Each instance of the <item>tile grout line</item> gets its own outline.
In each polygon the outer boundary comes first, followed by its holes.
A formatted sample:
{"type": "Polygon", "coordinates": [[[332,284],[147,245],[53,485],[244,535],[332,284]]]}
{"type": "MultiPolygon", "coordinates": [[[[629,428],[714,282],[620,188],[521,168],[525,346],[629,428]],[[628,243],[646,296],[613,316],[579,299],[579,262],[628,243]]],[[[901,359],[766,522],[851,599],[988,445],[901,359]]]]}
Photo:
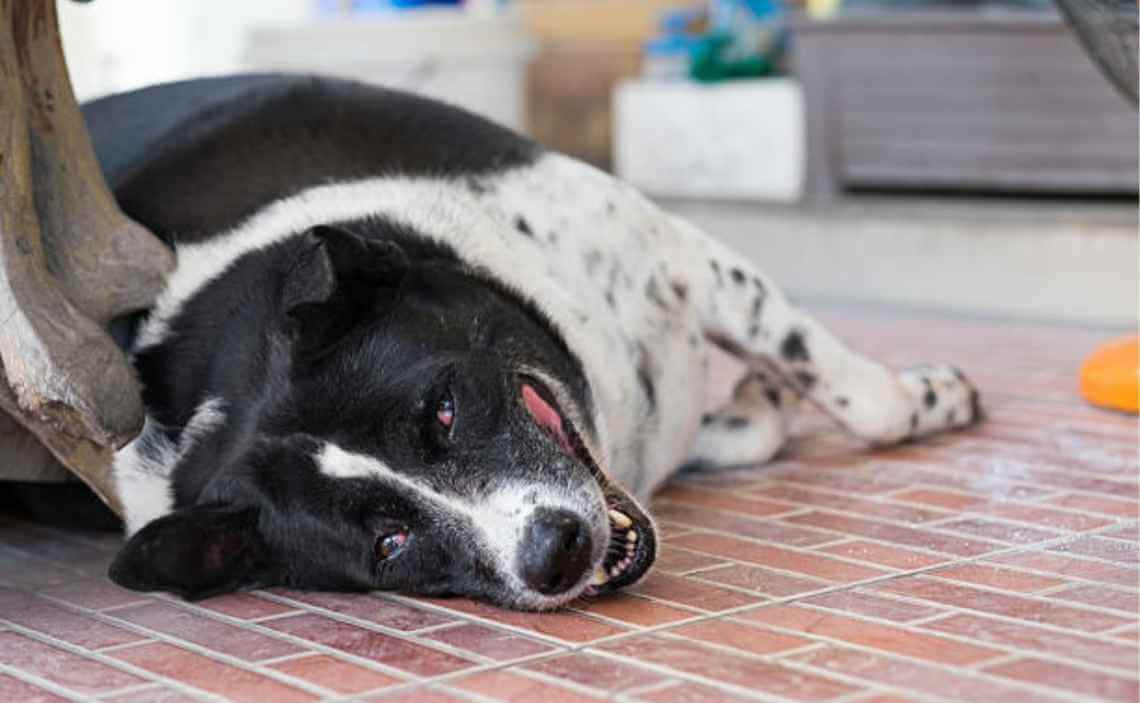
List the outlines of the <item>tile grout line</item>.
{"type": "MultiPolygon", "coordinates": [[[[153,628],[115,617],[114,613],[92,612],[90,616],[102,622],[149,637],[150,641],[131,643],[135,648],[157,643],[165,643],[241,670],[261,675],[292,687],[301,689],[323,698],[336,693],[331,690],[261,665],[261,660],[249,661],[221,652],[174,635],[169,635],[153,628]]],[[[124,645],[119,651],[130,649],[132,646],[124,645]]],[[[256,631],[251,628],[240,628],[246,631],[256,631]]],[[[122,661],[111,657],[115,661],[122,661]]]]}
{"type": "MultiPolygon", "coordinates": [[[[1077,668],[1101,670],[1100,673],[1128,676],[1134,672],[1080,659],[1073,659],[1064,656],[1024,649],[1013,645],[974,639],[968,636],[923,628],[917,622],[900,622],[872,616],[863,615],[805,603],[797,603],[797,607],[839,615],[856,620],[861,620],[885,626],[913,634],[938,639],[945,639],[978,648],[1002,651],[1014,656],[1021,657],[1030,656],[1049,659],[1077,668]]],[[[804,631],[796,630],[792,628],[760,622],[755,625],[781,632],[803,635],[804,631]]],[[[932,618],[966,614],[970,612],[955,608],[932,618]]],[[[961,666],[990,665],[992,661],[988,659],[961,666]]],[[[930,663],[930,660],[919,657],[908,657],[902,653],[895,655],[930,663]]],[[[843,640],[836,640],[840,643],[849,646],[863,646],[843,640]]],[[[1067,634],[1079,637],[1084,634],[1066,630],[1067,634]]],[[[805,633],[817,637],[828,636],[805,633]]],[[[885,652],[890,650],[871,650],[885,652]]],[[[1105,645],[1111,642],[1102,641],[1105,645]]]]}
{"type": "MultiPolygon", "coordinates": [[[[1103,699],[1086,696],[1066,690],[1040,686],[1035,683],[998,677],[987,672],[964,668],[948,668],[944,670],[940,667],[934,666],[943,673],[947,673],[987,684],[1000,684],[1019,692],[1028,689],[1027,693],[1032,692],[1078,703],[1106,703],[1103,699]]],[[[792,660],[781,660],[781,663],[795,669],[819,675],[824,672],[843,681],[865,685],[869,684],[883,686],[883,682],[870,679],[861,679],[856,676],[792,660]]],[[[929,696],[901,686],[892,686],[894,690],[901,692],[905,697],[922,696],[925,700],[960,702],[964,699],[948,695],[945,698],[936,694],[929,696]]],[[[909,660],[903,657],[903,661],[914,664],[909,660]]],[[[921,663],[930,665],[929,661],[921,663]]],[[[887,658],[898,658],[887,655],[887,658]]],[[[863,649],[859,647],[851,647],[855,649],[863,649]]],[[[882,652],[872,652],[878,655],[882,652]]]]}
{"type": "MultiPolygon", "coordinates": [[[[0,620],[13,630],[29,638],[80,657],[98,662],[109,667],[151,682],[162,684],[185,693],[191,691],[197,696],[205,695],[214,700],[223,700],[214,694],[181,681],[167,677],[161,674],[156,674],[136,665],[107,656],[95,651],[88,650],[30,628],[26,628],[5,620],[0,620]]],[[[0,663],[0,667],[6,666],[0,663]]]]}
{"type": "MultiPolygon", "coordinates": [[[[339,612],[304,603],[305,609],[300,613],[315,615],[387,636],[401,641],[408,642],[445,654],[451,655],[478,665],[496,662],[490,658],[437,640],[419,637],[420,632],[431,633],[440,630],[461,626],[464,622],[454,622],[407,631],[403,631],[339,612]]],[[[306,640],[297,636],[266,627],[264,622],[271,622],[275,619],[286,619],[290,614],[281,614],[255,623],[248,623],[259,627],[242,628],[277,638],[281,637],[296,638],[309,644],[308,646],[327,646],[313,640],[306,640]]],[[[188,610],[193,608],[196,613],[201,611],[192,604],[179,604],[174,598],[167,601],[188,610]]],[[[244,621],[231,622],[228,616],[210,618],[233,625],[241,626],[244,621]]],[[[287,598],[266,592],[258,592],[259,597],[287,600],[287,598]]],[[[384,601],[371,595],[366,595],[380,602],[384,601]]],[[[406,677],[411,672],[404,672],[406,677]]]]}

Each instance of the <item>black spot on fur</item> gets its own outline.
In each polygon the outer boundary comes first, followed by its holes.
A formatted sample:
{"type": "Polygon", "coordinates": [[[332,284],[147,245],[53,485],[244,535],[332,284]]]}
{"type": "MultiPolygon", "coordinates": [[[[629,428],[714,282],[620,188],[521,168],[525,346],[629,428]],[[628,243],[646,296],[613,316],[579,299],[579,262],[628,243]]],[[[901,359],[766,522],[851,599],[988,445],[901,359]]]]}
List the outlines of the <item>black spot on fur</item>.
{"type": "Polygon", "coordinates": [[[637,344],[638,354],[637,377],[643,393],[645,397],[649,414],[654,414],[656,411],[657,400],[655,386],[652,378],[651,367],[651,357],[646,349],[643,345],[637,344]]]}
{"type": "Polygon", "coordinates": [[[663,310],[669,310],[668,302],[663,299],[655,276],[650,276],[646,283],[645,289],[645,293],[648,299],[655,305],[663,310]]]}
{"type": "Polygon", "coordinates": [[[817,377],[812,373],[805,371],[798,371],[793,374],[794,377],[805,390],[809,390],[814,386],[817,381],[817,377]]]}
{"type": "Polygon", "coordinates": [[[688,292],[688,288],[686,284],[674,280],[671,285],[673,291],[679,300],[683,301],[687,300],[688,292]]]}
{"type": "Polygon", "coordinates": [[[746,276],[742,270],[738,268],[732,268],[730,272],[732,278],[735,283],[740,284],[744,283],[746,276]]]}
{"type": "Polygon", "coordinates": [[[749,325],[748,334],[750,338],[755,338],[759,332],[760,326],[755,322],[749,325]]]}
{"type": "Polygon", "coordinates": [[[928,410],[933,408],[936,406],[938,399],[937,395],[933,389],[928,388],[923,397],[923,401],[925,406],[928,410]]]}
{"type": "Polygon", "coordinates": [[[774,408],[779,408],[781,405],[781,397],[779,392],[776,388],[768,386],[770,387],[765,388],[765,395],[774,408]]]}
{"type": "Polygon", "coordinates": [[[603,257],[602,253],[596,249],[590,249],[583,254],[583,260],[585,264],[588,275],[593,276],[599,265],[602,263],[603,257]]]}
{"type": "Polygon", "coordinates": [[[759,277],[754,276],[752,279],[753,284],[761,295],[766,294],[766,287],[759,277]]]}
{"type": "Polygon", "coordinates": [[[715,260],[709,260],[710,267],[715,275],[717,281],[717,285],[719,286],[723,285],[723,279],[720,266],[715,260]]]}
{"type": "Polygon", "coordinates": [[[742,429],[750,424],[749,418],[745,416],[730,416],[725,419],[725,425],[730,429],[742,429]]]}
{"type": "Polygon", "coordinates": [[[849,399],[843,396],[837,396],[835,400],[836,405],[841,408],[845,408],[849,406],[849,399]]]}
{"type": "Polygon", "coordinates": [[[810,361],[810,355],[803,338],[803,334],[799,331],[791,331],[784,339],[781,345],[781,354],[786,361],[793,362],[806,362],[810,361]]]}
{"type": "Polygon", "coordinates": [[[765,295],[761,293],[754,298],[752,306],[752,317],[757,320],[760,317],[763,307],[765,299],[765,295]]]}
{"type": "Polygon", "coordinates": [[[612,291],[607,291],[605,294],[605,299],[607,303],[610,308],[616,308],[616,301],[614,295],[612,291]]]}
{"type": "Polygon", "coordinates": [[[515,219],[515,228],[522,234],[528,237],[532,237],[533,239],[534,234],[528,221],[521,215],[517,215],[515,219]]]}
{"type": "Polygon", "coordinates": [[[556,246],[559,238],[557,232],[551,230],[548,234],[548,240],[551,244],[556,246]]]}
{"type": "Polygon", "coordinates": [[[970,401],[971,413],[970,422],[973,423],[979,422],[984,419],[984,413],[980,404],[980,395],[976,389],[971,389],[970,396],[970,401]]]}
{"type": "Polygon", "coordinates": [[[481,180],[475,177],[469,177],[465,179],[465,184],[468,190],[474,195],[478,196],[486,194],[489,190],[488,186],[481,180]]]}
{"type": "Polygon", "coordinates": [[[701,425],[706,426],[710,424],[715,420],[715,416],[707,413],[702,415],[701,420],[701,425]]]}

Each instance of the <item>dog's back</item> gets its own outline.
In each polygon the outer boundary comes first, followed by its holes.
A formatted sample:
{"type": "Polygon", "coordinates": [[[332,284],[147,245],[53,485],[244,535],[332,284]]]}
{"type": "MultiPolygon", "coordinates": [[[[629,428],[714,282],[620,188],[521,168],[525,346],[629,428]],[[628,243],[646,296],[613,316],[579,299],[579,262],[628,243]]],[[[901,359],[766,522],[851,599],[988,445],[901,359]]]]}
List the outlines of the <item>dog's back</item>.
{"type": "Polygon", "coordinates": [[[106,179],[126,213],[168,241],[194,242],[229,229],[265,205],[317,185],[380,176],[473,177],[531,163],[542,151],[533,143],[466,111],[407,94],[349,81],[305,76],[272,74],[200,79],[166,84],[96,100],[82,107],[106,179]]]}

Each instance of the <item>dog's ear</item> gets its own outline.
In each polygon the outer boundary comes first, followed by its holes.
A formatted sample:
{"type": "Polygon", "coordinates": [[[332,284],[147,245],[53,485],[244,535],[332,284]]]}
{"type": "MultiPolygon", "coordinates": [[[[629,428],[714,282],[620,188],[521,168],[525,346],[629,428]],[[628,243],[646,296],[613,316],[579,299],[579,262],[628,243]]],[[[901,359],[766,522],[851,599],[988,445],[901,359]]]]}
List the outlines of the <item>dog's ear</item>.
{"type": "Polygon", "coordinates": [[[282,287],[282,307],[290,328],[298,340],[298,351],[304,356],[312,356],[329,347],[356,324],[390,305],[409,268],[408,258],[400,246],[392,241],[366,238],[342,228],[333,226],[318,226],[304,233],[301,254],[284,276],[282,287]]]}
{"type": "Polygon", "coordinates": [[[109,569],[109,578],[120,586],[139,591],[170,591],[192,600],[262,583],[270,579],[271,561],[268,549],[258,530],[258,512],[256,508],[239,508],[215,505],[194,507],[177,511],[151,522],[136,533],[121,550],[109,569]]]}

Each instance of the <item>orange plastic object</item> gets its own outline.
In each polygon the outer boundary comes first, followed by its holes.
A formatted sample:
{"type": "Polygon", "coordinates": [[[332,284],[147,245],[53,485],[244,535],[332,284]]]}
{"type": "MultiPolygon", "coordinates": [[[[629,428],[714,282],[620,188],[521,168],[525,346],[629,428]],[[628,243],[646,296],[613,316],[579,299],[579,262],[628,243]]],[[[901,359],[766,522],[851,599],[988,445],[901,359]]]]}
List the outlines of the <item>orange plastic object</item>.
{"type": "Polygon", "coordinates": [[[1083,362],[1080,372],[1080,391],[1087,401],[1098,406],[1137,414],[1140,403],[1140,335],[1116,339],[1100,345],[1083,362]]]}

